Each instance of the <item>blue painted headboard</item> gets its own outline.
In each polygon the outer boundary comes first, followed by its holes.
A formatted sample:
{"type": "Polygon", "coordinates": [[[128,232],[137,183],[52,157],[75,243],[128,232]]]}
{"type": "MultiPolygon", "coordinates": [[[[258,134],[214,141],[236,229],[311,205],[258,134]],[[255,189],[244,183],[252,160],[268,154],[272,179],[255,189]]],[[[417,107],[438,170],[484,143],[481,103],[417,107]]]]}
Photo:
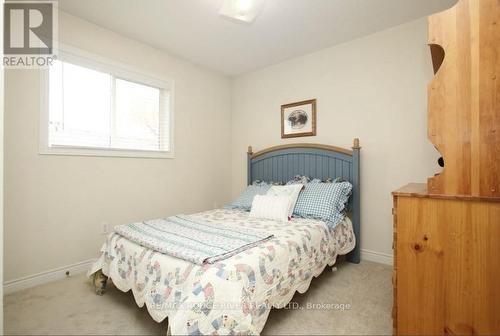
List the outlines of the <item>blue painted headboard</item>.
{"type": "Polygon", "coordinates": [[[252,147],[248,147],[248,185],[257,180],[283,182],[289,181],[296,175],[302,175],[322,179],[340,177],[348,181],[354,186],[350,200],[350,209],[354,232],[356,236],[356,248],[347,255],[347,260],[356,263],[360,262],[360,148],[358,139],[354,139],[352,150],[321,144],[289,144],[272,147],[253,153],[252,147]]]}

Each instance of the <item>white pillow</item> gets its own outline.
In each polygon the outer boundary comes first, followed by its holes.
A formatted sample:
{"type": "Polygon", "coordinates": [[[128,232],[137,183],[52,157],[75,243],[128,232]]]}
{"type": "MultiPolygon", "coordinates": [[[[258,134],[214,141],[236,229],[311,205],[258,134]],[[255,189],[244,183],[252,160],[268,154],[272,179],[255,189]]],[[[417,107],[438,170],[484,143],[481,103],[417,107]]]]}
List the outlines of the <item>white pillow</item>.
{"type": "Polygon", "coordinates": [[[289,220],[288,212],[289,208],[289,197],[281,196],[256,195],[253,200],[251,209],[250,213],[250,217],[268,219],[281,221],[286,222],[289,220]]]}
{"type": "Polygon", "coordinates": [[[304,184],[293,184],[295,185],[279,186],[272,186],[265,195],[274,196],[284,196],[289,198],[288,211],[288,217],[290,218],[292,217],[296,202],[297,202],[300,191],[304,188],[304,184]]]}

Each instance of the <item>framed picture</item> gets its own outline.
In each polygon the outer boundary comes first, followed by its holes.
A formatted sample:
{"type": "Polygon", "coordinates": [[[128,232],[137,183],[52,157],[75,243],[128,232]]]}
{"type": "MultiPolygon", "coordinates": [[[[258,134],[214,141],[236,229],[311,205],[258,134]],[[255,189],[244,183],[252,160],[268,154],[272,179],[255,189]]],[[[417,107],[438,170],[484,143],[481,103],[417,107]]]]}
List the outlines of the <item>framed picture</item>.
{"type": "Polygon", "coordinates": [[[303,137],[308,136],[316,136],[316,99],[281,105],[281,138],[303,137]]]}

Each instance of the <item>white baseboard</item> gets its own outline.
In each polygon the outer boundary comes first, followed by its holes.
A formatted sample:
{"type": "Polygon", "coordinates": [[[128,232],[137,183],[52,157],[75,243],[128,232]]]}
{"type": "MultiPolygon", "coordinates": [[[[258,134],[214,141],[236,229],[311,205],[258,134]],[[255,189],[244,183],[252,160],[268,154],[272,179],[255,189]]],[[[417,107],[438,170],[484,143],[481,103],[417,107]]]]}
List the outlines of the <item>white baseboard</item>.
{"type": "MultiPolygon", "coordinates": [[[[63,279],[67,276],[65,272],[69,271],[71,275],[83,273],[87,271],[96,260],[96,259],[89,260],[58,268],[25,277],[4,282],[3,289],[5,295],[25,289],[31,288],[37,286],[57,280],[63,279]]],[[[389,265],[393,265],[393,256],[389,254],[362,249],[360,259],[389,265]]]]}
{"type": "Polygon", "coordinates": [[[88,271],[91,266],[96,260],[95,258],[90,260],[84,261],[70,265],[54,269],[36,274],[4,282],[3,287],[4,296],[5,295],[18,291],[34,287],[57,280],[63,279],[67,277],[66,272],[69,272],[70,275],[80,274],[88,271]]]}
{"type": "Polygon", "coordinates": [[[364,260],[380,263],[389,265],[393,265],[393,255],[364,249],[361,249],[361,259],[364,260]]]}

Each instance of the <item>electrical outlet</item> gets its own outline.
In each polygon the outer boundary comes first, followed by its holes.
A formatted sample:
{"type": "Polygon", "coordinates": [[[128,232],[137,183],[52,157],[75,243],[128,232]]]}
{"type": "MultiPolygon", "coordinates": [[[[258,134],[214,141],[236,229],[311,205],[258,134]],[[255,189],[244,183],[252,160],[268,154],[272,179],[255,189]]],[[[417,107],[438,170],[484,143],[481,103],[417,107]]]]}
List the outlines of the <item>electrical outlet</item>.
{"type": "Polygon", "coordinates": [[[107,222],[102,222],[101,224],[102,228],[102,232],[100,232],[104,235],[107,235],[109,232],[109,223],[107,222]]]}

